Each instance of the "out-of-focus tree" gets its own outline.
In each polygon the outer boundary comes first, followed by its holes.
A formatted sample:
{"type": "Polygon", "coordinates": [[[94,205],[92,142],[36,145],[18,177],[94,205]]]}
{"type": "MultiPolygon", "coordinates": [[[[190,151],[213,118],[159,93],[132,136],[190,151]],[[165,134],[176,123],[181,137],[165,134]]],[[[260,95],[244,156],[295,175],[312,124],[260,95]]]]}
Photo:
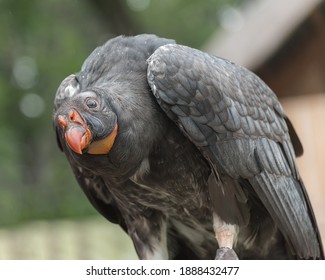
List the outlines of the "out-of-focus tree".
{"type": "Polygon", "coordinates": [[[86,203],[82,203],[83,195],[73,191],[75,184],[66,163],[56,147],[55,139],[51,123],[51,117],[53,98],[56,88],[62,77],[69,73],[77,71],[81,62],[92,47],[92,41],[104,32],[93,18],[87,13],[88,7],[84,5],[76,5],[77,1],[45,1],[35,0],[25,1],[21,0],[15,1],[1,1],[0,16],[0,32],[2,39],[0,46],[1,75],[0,80],[0,134],[0,194],[0,223],[5,224],[33,218],[47,218],[66,215],[75,215],[89,211],[86,203]]]}
{"type": "Polygon", "coordinates": [[[111,37],[120,34],[156,33],[158,35],[176,39],[180,43],[198,47],[216,30],[219,22],[219,12],[224,5],[237,4],[243,1],[235,0],[209,0],[205,1],[185,0],[127,0],[123,1],[91,0],[73,0],[69,1],[59,0],[0,0],[0,177],[0,225],[10,224],[37,218],[50,218],[78,216],[95,213],[75,181],[66,160],[57,148],[51,122],[52,105],[55,92],[61,80],[69,74],[77,71],[91,50],[111,37]]]}

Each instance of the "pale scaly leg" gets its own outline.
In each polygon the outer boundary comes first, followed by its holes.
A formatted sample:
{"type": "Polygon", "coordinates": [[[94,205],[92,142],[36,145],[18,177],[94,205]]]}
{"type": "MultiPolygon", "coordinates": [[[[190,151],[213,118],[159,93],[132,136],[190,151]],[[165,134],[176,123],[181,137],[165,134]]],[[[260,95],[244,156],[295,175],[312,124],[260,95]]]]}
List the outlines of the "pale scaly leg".
{"type": "Polygon", "coordinates": [[[228,224],[223,221],[218,215],[214,213],[213,216],[213,226],[215,234],[219,247],[217,251],[215,259],[218,260],[236,260],[239,258],[233,249],[233,246],[236,241],[237,235],[237,226],[232,224],[228,224]]]}

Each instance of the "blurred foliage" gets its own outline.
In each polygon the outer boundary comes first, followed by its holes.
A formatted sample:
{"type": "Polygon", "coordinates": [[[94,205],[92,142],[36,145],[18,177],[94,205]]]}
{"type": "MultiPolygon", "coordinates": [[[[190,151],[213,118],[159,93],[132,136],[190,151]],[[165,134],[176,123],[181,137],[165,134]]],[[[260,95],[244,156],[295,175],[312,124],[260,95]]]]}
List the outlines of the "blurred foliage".
{"type": "Polygon", "coordinates": [[[230,5],[237,5],[244,1],[234,0],[208,0],[204,1],[188,0],[128,0],[120,1],[90,0],[46,0],[0,0],[0,32],[1,36],[0,51],[0,199],[0,225],[9,225],[28,220],[83,216],[95,213],[79,188],[64,156],[57,147],[51,121],[52,105],[55,92],[62,79],[71,73],[77,72],[84,60],[95,47],[111,37],[121,34],[155,33],[160,36],[174,38],[180,43],[199,48],[219,26],[220,11],[230,5]]]}

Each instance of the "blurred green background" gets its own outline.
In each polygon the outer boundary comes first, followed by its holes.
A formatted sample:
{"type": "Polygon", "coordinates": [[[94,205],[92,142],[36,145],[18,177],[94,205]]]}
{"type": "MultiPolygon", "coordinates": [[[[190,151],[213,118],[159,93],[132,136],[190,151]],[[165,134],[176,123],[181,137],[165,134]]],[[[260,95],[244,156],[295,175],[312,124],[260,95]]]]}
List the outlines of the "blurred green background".
{"type": "Polygon", "coordinates": [[[220,21],[220,11],[231,5],[238,5],[246,1],[226,0],[209,0],[205,1],[187,0],[126,0],[116,1],[94,0],[73,0],[69,1],[59,0],[0,0],[0,72],[0,226],[9,226],[32,220],[82,217],[96,214],[79,188],[64,156],[57,148],[51,120],[53,99],[57,88],[63,78],[74,72],[78,72],[84,60],[94,48],[110,38],[121,34],[132,35],[142,33],[154,33],[160,36],[176,39],[180,43],[200,48],[217,29],[220,21]]]}

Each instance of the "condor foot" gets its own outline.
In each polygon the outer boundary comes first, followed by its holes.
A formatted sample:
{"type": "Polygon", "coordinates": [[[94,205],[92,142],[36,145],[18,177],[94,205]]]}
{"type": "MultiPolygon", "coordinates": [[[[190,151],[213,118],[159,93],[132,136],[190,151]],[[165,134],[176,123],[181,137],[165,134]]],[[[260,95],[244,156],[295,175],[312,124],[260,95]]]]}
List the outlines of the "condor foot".
{"type": "Polygon", "coordinates": [[[222,247],[218,249],[216,255],[215,260],[238,260],[238,257],[234,250],[226,247],[222,247]]]}

